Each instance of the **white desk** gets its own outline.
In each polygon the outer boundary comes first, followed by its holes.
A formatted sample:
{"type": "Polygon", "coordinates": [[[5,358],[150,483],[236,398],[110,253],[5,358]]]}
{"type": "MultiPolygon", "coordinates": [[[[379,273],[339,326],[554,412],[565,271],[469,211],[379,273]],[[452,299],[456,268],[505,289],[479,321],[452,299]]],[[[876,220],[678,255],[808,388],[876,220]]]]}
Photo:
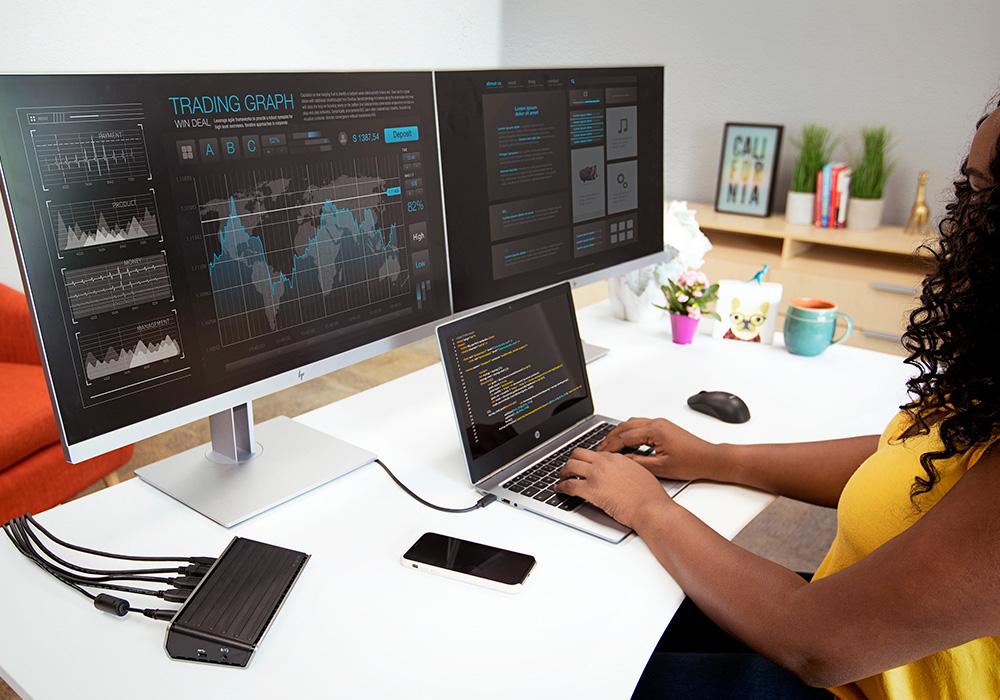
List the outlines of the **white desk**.
{"type": "MultiPolygon", "coordinates": [[[[82,596],[46,577],[4,541],[0,545],[3,594],[0,598],[0,674],[24,697],[217,698],[335,697],[340,698],[573,697],[628,698],[659,636],[682,600],[682,592],[635,536],[616,546],[499,503],[467,515],[441,514],[422,507],[403,494],[378,467],[370,465],[227,532],[136,479],[51,510],[40,519],[57,533],[77,542],[118,552],[216,555],[235,533],[304,551],[314,555],[248,670],[170,661],[162,649],[165,625],[136,615],[121,619],[97,612],[82,596]],[[521,594],[513,596],[405,569],[398,557],[421,533],[431,530],[531,553],[539,563],[521,594]],[[574,668],[573,675],[553,675],[552,668],[574,668]]],[[[713,441],[749,442],[821,439],[880,432],[904,398],[905,367],[897,357],[841,346],[813,359],[792,357],[781,348],[696,338],[694,346],[673,346],[663,328],[638,326],[610,319],[606,302],[580,312],[582,333],[587,340],[611,347],[612,353],[589,367],[598,412],[625,419],[631,415],[664,416],[713,441]],[[744,397],[754,417],[745,425],[727,425],[687,409],[685,398],[701,389],[726,389],[744,397]]],[[[440,366],[433,366],[302,416],[301,421],[373,449],[415,490],[441,504],[468,505],[476,499],[468,483],[440,366]]],[[[730,539],[773,500],[770,496],[734,486],[695,483],[677,500],[730,539]]]]}

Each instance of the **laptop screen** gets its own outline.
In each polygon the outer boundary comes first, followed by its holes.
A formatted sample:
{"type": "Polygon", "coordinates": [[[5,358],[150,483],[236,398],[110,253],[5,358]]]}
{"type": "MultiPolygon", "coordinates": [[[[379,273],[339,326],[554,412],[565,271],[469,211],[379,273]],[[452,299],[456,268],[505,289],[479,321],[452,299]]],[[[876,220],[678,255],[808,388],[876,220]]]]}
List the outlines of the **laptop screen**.
{"type": "Polygon", "coordinates": [[[569,284],[563,284],[484,311],[443,326],[438,330],[441,349],[472,478],[475,482],[593,413],[593,406],[583,360],[569,284]]]}

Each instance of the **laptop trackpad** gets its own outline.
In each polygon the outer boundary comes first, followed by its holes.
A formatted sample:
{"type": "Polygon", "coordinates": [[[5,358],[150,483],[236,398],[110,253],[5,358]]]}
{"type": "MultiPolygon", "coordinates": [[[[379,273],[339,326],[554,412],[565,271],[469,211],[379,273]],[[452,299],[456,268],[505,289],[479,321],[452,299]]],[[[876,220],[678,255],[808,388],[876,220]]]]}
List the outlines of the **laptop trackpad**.
{"type": "Polygon", "coordinates": [[[584,517],[586,519],[604,526],[625,529],[625,526],[619,523],[602,510],[589,503],[584,503],[578,509],[568,512],[574,515],[584,517]]]}

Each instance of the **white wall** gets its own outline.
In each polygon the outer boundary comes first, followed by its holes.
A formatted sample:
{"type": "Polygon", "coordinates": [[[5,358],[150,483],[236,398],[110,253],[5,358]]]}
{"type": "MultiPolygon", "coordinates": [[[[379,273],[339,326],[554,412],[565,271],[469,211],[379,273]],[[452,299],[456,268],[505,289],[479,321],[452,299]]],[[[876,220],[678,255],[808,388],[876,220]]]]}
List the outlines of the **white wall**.
{"type": "Polygon", "coordinates": [[[922,0],[838,0],[834,3],[797,0],[685,0],[618,0],[504,0],[501,55],[505,64],[522,66],[651,63],[667,64],[666,119],[666,195],[671,198],[713,201],[723,126],[726,121],[773,122],[787,126],[775,203],[783,211],[795,150],[786,139],[810,120],[835,128],[858,149],[859,127],[886,123],[896,135],[898,168],[887,186],[887,221],[903,223],[913,201],[918,170],[930,170],[929,197],[933,215],[943,213],[943,197],[966,149],[977,119],[1000,84],[1000,46],[995,33],[1000,24],[1000,2],[989,0],[926,2],[922,0]]]}
{"type": "MultiPolygon", "coordinates": [[[[0,5],[0,73],[27,72],[143,72],[289,70],[411,69],[495,65],[499,59],[500,0],[405,2],[382,0],[304,0],[277,2],[270,0],[157,2],[128,0],[50,0],[46,2],[5,0],[0,5]]],[[[0,282],[21,287],[5,216],[0,217],[0,282]]]]}

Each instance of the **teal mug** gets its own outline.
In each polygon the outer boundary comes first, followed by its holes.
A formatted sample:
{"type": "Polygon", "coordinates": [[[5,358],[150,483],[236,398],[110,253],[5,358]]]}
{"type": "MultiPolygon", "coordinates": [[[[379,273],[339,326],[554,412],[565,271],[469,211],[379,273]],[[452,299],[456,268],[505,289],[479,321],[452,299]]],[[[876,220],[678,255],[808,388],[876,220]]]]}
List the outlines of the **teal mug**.
{"type": "Polygon", "coordinates": [[[805,356],[816,356],[823,352],[827,347],[841,343],[849,337],[853,329],[853,321],[849,315],[838,310],[836,305],[828,301],[810,298],[797,298],[792,300],[786,314],[784,329],[784,340],[787,350],[793,354],[805,356]],[[834,340],[837,318],[842,318],[846,324],[844,334],[834,340]]]}

